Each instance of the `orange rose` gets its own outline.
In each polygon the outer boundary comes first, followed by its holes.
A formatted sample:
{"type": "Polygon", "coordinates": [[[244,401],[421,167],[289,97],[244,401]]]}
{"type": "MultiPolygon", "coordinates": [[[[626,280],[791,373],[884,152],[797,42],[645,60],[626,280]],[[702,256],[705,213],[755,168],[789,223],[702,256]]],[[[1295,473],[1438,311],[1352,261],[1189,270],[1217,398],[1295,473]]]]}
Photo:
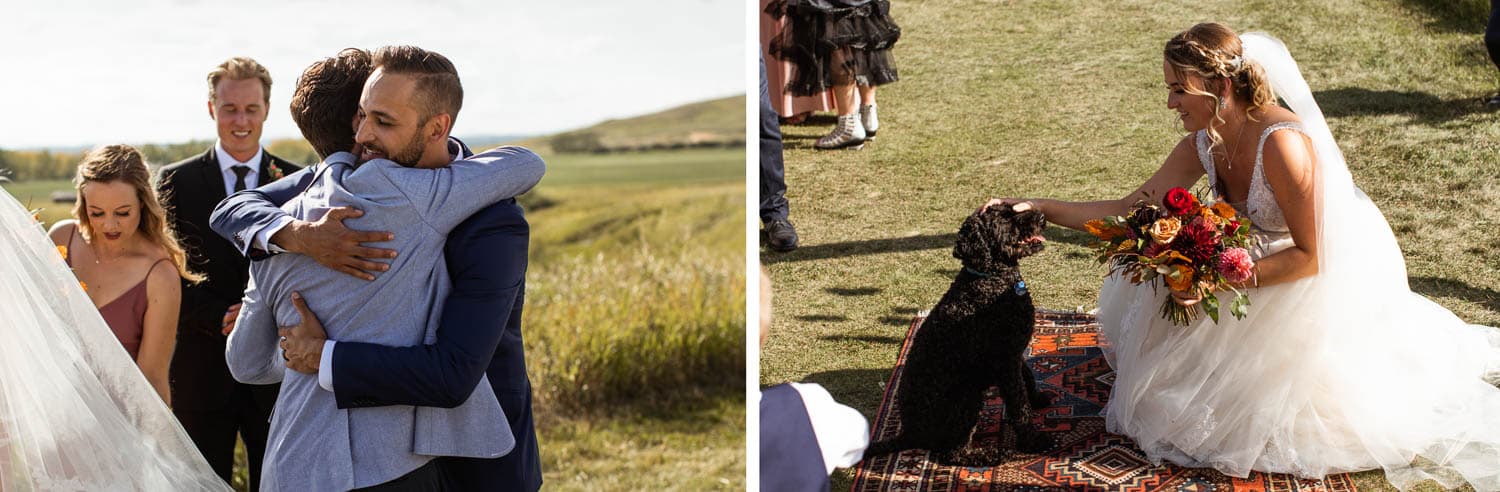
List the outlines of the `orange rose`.
{"type": "Polygon", "coordinates": [[[1171,290],[1181,292],[1185,292],[1194,285],[1193,269],[1187,265],[1179,264],[1175,264],[1168,267],[1172,271],[1164,276],[1166,283],[1171,290]]]}
{"type": "Polygon", "coordinates": [[[1152,224],[1148,233],[1157,244],[1168,244],[1174,239],[1183,226],[1178,218],[1165,218],[1159,219],[1152,224]]]}

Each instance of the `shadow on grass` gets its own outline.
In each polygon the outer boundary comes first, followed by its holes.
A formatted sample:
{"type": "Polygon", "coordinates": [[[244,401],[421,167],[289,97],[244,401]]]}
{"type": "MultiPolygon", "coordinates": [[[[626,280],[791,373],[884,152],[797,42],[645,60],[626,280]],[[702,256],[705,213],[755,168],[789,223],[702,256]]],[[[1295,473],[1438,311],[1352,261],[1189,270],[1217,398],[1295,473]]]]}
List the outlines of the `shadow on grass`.
{"type": "Polygon", "coordinates": [[[1484,0],[1403,0],[1401,3],[1414,10],[1426,13],[1432,16],[1432,22],[1428,22],[1428,27],[1449,32],[1460,32],[1482,34],[1489,15],[1489,9],[1484,0]]]}
{"type": "Polygon", "coordinates": [[[880,293],[882,289],[874,287],[842,288],[837,287],[831,287],[823,289],[828,293],[846,297],[864,296],[868,296],[880,293]]]}
{"type": "MultiPolygon", "coordinates": [[[[913,236],[909,237],[873,239],[803,246],[789,253],[770,253],[762,255],[762,262],[769,263],[796,262],[877,254],[951,248],[955,244],[957,235],[952,233],[913,236]]],[[[1087,233],[1059,227],[1050,227],[1044,231],[1044,237],[1049,241],[1069,244],[1091,248],[1096,241],[1087,233]]],[[[956,275],[957,270],[953,269],[949,277],[956,275]]],[[[943,273],[948,270],[941,269],[936,273],[943,273]]]]}
{"type": "Polygon", "coordinates": [[[879,318],[879,321],[883,324],[890,326],[903,327],[910,327],[912,320],[912,316],[892,315],[887,315],[879,318]]]}
{"type": "Polygon", "coordinates": [[[797,320],[805,322],[841,322],[850,320],[846,316],[838,315],[801,315],[795,317],[797,320]]]}
{"type": "Polygon", "coordinates": [[[1093,248],[1098,241],[1094,236],[1088,233],[1071,229],[1060,227],[1049,227],[1044,232],[1043,236],[1049,242],[1053,242],[1069,244],[1089,248],[1093,248]]]}
{"type": "MultiPolygon", "coordinates": [[[[809,374],[801,382],[817,383],[829,391],[837,401],[859,410],[872,420],[884,393],[884,387],[891,374],[891,368],[880,369],[841,369],[809,374]]],[[[894,365],[895,350],[892,350],[890,364],[894,365]]]]}
{"type": "Polygon", "coordinates": [[[896,344],[898,345],[904,341],[904,336],[887,336],[865,335],[824,335],[819,337],[820,340],[837,342],[854,341],[883,344],[896,344]]]}
{"type": "Polygon", "coordinates": [[[767,263],[795,262],[898,252],[905,252],[953,247],[957,234],[946,233],[897,238],[874,239],[804,246],[788,253],[763,255],[762,260],[767,263]]]}
{"type": "Polygon", "coordinates": [[[1422,92],[1409,92],[1374,90],[1359,88],[1341,88],[1316,92],[1315,97],[1325,115],[1330,118],[1371,115],[1402,114],[1414,117],[1418,122],[1429,125],[1441,123],[1458,118],[1470,113],[1488,111],[1482,99],[1469,99],[1443,100],[1434,95],[1422,92]]]}
{"type": "Polygon", "coordinates": [[[1432,277],[1413,277],[1408,280],[1412,291],[1428,296],[1439,297],[1457,297],[1480,305],[1492,311],[1500,312],[1500,292],[1486,288],[1474,287],[1468,284],[1451,279],[1432,277]]]}

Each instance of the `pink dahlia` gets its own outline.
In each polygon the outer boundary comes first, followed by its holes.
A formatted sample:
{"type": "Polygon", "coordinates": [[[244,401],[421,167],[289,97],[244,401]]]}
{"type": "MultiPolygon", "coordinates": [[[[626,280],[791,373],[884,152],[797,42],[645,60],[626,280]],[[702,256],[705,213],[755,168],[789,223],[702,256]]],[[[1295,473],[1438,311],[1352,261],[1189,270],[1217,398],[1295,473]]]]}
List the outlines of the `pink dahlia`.
{"type": "Polygon", "coordinates": [[[1243,248],[1229,248],[1220,254],[1216,270],[1231,283],[1240,283],[1248,280],[1251,276],[1254,263],[1251,259],[1248,251],[1243,248]]]}

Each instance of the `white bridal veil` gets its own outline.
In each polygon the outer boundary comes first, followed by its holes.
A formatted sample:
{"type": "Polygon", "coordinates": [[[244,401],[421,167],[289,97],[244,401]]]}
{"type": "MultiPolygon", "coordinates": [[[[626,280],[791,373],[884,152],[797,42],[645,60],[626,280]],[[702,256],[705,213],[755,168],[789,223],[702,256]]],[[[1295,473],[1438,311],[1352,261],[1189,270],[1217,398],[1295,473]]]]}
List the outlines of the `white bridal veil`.
{"type": "Polygon", "coordinates": [[[1403,257],[1393,232],[1376,206],[1357,186],[1306,81],[1284,44],[1263,32],[1241,35],[1245,57],[1263,66],[1274,90],[1299,117],[1316,150],[1316,208],[1319,270],[1316,283],[1292,310],[1305,317],[1299,325],[1317,329],[1322,348],[1305,355],[1324,359],[1315,365],[1323,374],[1307,374],[1309,384],[1336,386],[1314,390],[1336,395],[1344,403],[1328,407],[1341,415],[1321,415],[1321,422],[1357,436],[1362,449],[1350,450],[1385,469],[1387,479],[1403,491],[1428,478],[1451,488],[1467,483],[1482,491],[1500,490],[1500,390],[1486,382],[1500,369],[1500,330],[1466,324],[1442,307],[1409,290],[1403,257]]]}
{"type": "Polygon", "coordinates": [[[0,192],[0,311],[0,491],[135,491],[140,490],[221,491],[230,489],[212,470],[112,333],[41,227],[9,193],[0,192]]]}

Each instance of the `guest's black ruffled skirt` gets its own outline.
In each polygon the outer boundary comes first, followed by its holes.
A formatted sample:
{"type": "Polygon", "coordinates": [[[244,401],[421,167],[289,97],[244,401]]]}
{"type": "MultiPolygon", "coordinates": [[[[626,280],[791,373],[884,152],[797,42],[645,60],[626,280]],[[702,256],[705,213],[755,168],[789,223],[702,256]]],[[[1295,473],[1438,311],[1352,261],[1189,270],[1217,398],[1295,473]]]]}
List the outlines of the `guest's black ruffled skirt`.
{"type": "Polygon", "coordinates": [[[900,35],[900,28],[889,18],[889,0],[778,0],[767,7],[766,11],[775,19],[787,18],[782,31],[769,42],[769,51],[772,56],[792,63],[793,69],[785,90],[799,96],[818,94],[836,84],[846,84],[852,81],[859,86],[878,86],[899,80],[890,52],[900,35]]]}

